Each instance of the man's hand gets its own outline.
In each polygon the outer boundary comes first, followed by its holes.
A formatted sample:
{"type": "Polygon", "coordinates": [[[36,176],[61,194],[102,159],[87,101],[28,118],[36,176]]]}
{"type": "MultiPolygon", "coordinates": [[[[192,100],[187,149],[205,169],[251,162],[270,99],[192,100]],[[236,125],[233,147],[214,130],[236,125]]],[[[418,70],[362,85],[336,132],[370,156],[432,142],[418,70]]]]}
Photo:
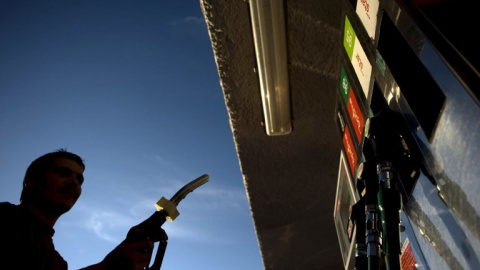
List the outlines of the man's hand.
{"type": "Polygon", "coordinates": [[[131,243],[125,243],[125,241],[120,244],[112,251],[107,255],[101,263],[105,268],[103,269],[108,270],[112,269],[119,270],[142,270],[148,268],[151,258],[152,253],[154,246],[153,242],[149,240],[140,241],[131,243]]]}

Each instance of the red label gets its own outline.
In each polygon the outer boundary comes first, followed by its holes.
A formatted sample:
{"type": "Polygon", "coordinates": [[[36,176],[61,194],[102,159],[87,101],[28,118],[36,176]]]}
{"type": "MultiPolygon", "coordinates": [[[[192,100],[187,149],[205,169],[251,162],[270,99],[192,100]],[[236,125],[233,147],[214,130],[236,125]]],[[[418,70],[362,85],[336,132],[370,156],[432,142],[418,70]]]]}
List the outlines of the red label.
{"type": "Polygon", "coordinates": [[[359,54],[357,52],[355,59],[356,57],[356,59],[358,63],[358,65],[362,74],[362,76],[365,76],[363,72],[363,67],[364,65],[361,58],[359,54]]]}
{"type": "Polygon", "coordinates": [[[350,168],[352,175],[354,175],[355,166],[357,162],[357,155],[353,146],[353,144],[348,127],[346,127],[345,130],[343,138],[343,142],[347,157],[347,158],[349,162],[350,168]]]}
{"type": "Polygon", "coordinates": [[[417,263],[415,258],[408,238],[407,238],[404,243],[402,247],[401,264],[401,269],[404,270],[413,270],[417,269],[416,267],[416,263],[417,263]]]}
{"type": "Polygon", "coordinates": [[[370,7],[367,1],[365,0],[361,0],[361,2],[364,7],[366,14],[368,18],[369,19],[370,19],[369,10],[370,7]]]}
{"type": "Polygon", "coordinates": [[[349,96],[347,104],[347,108],[351,121],[353,125],[356,136],[358,140],[358,142],[361,142],[362,131],[363,131],[365,121],[361,112],[358,104],[352,89],[350,89],[350,91],[349,96]]]}

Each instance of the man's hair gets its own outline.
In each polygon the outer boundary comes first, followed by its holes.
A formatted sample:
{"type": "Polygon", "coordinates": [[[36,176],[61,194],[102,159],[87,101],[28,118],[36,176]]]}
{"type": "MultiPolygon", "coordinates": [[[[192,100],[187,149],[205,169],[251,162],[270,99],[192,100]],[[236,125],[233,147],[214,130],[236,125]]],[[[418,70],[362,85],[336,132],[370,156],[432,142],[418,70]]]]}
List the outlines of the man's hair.
{"type": "Polygon", "coordinates": [[[28,198],[29,194],[29,188],[25,186],[25,179],[28,178],[34,179],[36,181],[43,179],[45,173],[49,167],[53,165],[54,161],[60,158],[67,158],[72,160],[76,162],[85,170],[85,165],[81,157],[73,153],[69,152],[65,149],[61,148],[53,152],[48,153],[34,160],[29,166],[26,171],[24,179],[23,187],[20,199],[20,203],[21,202],[28,198]]]}

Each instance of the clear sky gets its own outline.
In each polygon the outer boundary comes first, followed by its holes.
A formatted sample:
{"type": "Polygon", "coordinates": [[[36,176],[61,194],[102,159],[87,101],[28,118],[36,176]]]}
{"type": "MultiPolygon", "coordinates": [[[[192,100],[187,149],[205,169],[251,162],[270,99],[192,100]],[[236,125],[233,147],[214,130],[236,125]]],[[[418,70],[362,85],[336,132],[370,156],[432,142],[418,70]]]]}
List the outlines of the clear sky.
{"type": "Polygon", "coordinates": [[[60,218],[55,227],[54,245],[69,263],[70,269],[76,269],[99,261],[124,238],[129,229],[150,216],[155,210],[154,203],[163,196],[169,199],[183,185],[203,174],[210,174],[210,181],[186,197],[179,205],[180,216],[172,223],[167,221],[163,227],[170,237],[161,269],[255,270],[263,267],[226,109],[207,29],[198,0],[165,1],[161,0],[52,0],[38,1],[0,0],[0,201],[18,202],[25,171],[30,162],[41,155],[59,148],[65,148],[82,156],[86,162],[85,180],[82,196],[71,211],[60,218]]]}

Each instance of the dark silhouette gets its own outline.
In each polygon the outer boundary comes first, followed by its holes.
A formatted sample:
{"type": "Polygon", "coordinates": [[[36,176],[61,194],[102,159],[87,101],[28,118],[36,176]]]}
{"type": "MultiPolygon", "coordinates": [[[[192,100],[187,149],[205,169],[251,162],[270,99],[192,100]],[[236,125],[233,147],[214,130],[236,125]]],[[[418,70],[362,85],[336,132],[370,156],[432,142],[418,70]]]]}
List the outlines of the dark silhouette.
{"type": "MultiPolygon", "coordinates": [[[[49,270],[68,269],[68,264],[55,249],[52,239],[54,232],[53,227],[60,216],[72,208],[81,194],[85,166],[82,159],[77,155],[62,149],[38,157],[28,168],[24,177],[22,194],[18,205],[5,202],[0,203],[0,260],[2,264],[2,269],[49,270]]],[[[82,270],[106,270],[113,269],[138,270],[148,268],[154,245],[151,240],[143,240],[132,243],[122,242],[114,249],[99,263],[83,268],[82,270]]]]}

